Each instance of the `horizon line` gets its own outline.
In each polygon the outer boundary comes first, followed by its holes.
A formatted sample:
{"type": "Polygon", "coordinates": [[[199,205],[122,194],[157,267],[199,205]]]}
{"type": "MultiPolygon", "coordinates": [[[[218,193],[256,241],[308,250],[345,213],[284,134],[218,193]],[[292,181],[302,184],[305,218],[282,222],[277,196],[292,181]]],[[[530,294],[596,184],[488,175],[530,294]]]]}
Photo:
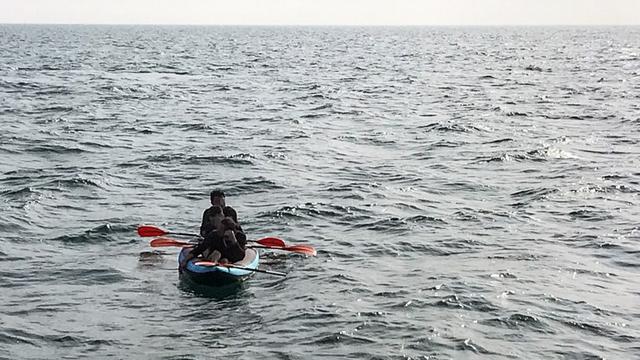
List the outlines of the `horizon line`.
{"type": "Polygon", "coordinates": [[[89,26],[94,25],[117,26],[206,26],[229,27],[332,27],[640,27],[640,23],[636,24],[608,24],[604,23],[600,24],[581,23],[573,24],[562,23],[554,24],[525,23],[479,24],[381,24],[282,24],[272,23],[240,24],[187,23],[120,23],[98,22],[92,23],[70,22],[0,22],[0,25],[66,25],[89,26]]]}

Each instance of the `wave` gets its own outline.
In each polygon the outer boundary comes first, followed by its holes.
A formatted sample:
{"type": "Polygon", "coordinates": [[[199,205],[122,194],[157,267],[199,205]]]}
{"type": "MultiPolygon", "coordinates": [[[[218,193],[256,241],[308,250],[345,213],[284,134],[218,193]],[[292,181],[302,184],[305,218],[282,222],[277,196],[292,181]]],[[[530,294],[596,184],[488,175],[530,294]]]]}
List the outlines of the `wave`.
{"type": "Polygon", "coordinates": [[[58,268],[47,271],[49,272],[40,280],[45,281],[48,283],[56,283],[91,286],[100,285],[114,284],[130,280],[124,273],[118,270],[110,268],[80,268],[62,269],[58,268]]]}
{"type": "Polygon", "coordinates": [[[452,308],[470,310],[482,312],[491,312],[498,311],[499,307],[495,306],[489,301],[481,297],[466,297],[455,295],[448,295],[435,302],[430,304],[430,306],[437,307],[452,308]]]}
{"type": "Polygon", "coordinates": [[[505,115],[509,117],[525,117],[529,116],[527,113],[523,112],[509,111],[511,112],[506,112],[505,115]]]}
{"type": "Polygon", "coordinates": [[[140,65],[135,63],[131,63],[129,64],[122,64],[111,66],[105,69],[108,72],[120,73],[143,74],[150,74],[154,73],[159,74],[190,75],[192,74],[190,71],[166,64],[144,64],[140,65]]]}
{"type": "MultiPolygon", "coordinates": [[[[478,246],[472,245],[465,241],[439,241],[432,243],[422,243],[418,241],[407,241],[403,239],[419,232],[408,231],[404,233],[395,233],[394,236],[401,236],[397,238],[389,237],[390,241],[380,244],[370,244],[368,249],[362,251],[365,253],[378,256],[382,255],[395,254],[406,256],[407,255],[449,256],[471,252],[475,252],[478,246]]],[[[433,228],[442,229],[444,228],[432,225],[425,228],[425,230],[435,229],[433,228]]]]}
{"type": "MultiPolygon", "coordinates": [[[[207,131],[209,133],[216,130],[216,127],[213,126],[209,124],[203,123],[182,123],[177,126],[185,130],[203,131],[207,131]]],[[[217,134],[222,135],[226,134],[225,132],[221,131],[214,133],[217,134]]]]}
{"type": "MultiPolygon", "coordinates": [[[[617,333],[613,330],[597,324],[584,321],[581,321],[562,319],[554,316],[554,320],[558,321],[567,327],[578,330],[585,333],[598,336],[603,336],[609,338],[620,338],[617,333]]],[[[634,338],[625,337],[629,340],[624,340],[625,343],[634,338]]]]}
{"type": "Polygon", "coordinates": [[[330,103],[324,103],[326,104],[319,105],[319,106],[308,109],[307,111],[314,111],[328,109],[330,109],[334,106],[330,103]]]}
{"type": "Polygon", "coordinates": [[[501,138],[503,139],[498,139],[485,142],[482,143],[485,144],[495,144],[507,142],[511,142],[515,140],[511,138],[501,138]]]}
{"type": "Polygon", "coordinates": [[[466,124],[452,123],[454,122],[444,123],[435,122],[427,125],[418,126],[417,128],[423,130],[427,132],[456,132],[460,133],[473,132],[484,132],[485,130],[475,126],[466,124]]]}
{"type": "Polygon", "coordinates": [[[559,189],[555,188],[543,187],[538,188],[532,188],[519,191],[512,193],[510,196],[521,201],[515,204],[516,205],[528,204],[535,201],[547,199],[549,195],[554,194],[559,192],[559,189]]]}
{"type": "Polygon", "coordinates": [[[578,157],[567,151],[551,146],[547,146],[541,149],[536,149],[524,152],[514,153],[503,153],[498,156],[485,156],[477,157],[473,160],[480,163],[485,162],[512,162],[510,161],[523,162],[529,161],[536,162],[543,162],[558,159],[579,159],[578,157]]]}
{"type": "Polygon", "coordinates": [[[344,115],[351,115],[358,116],[364,114],[364,111],[346,107],[347,108],[333,107],[332,106],[331,111],[333,114],[344,115]]]}
{"type": "Polygon", "coordinates": [[[242,153],[228,156],[195,156],[187,157],[181,162],[184,164],[197,165],[223,164],[228,165],[254,165],[253,161],[249,160],[256,157],[250,154],[242,153]]]}
{"type": "Polygon", "coordinates": [[[581,194],[586,193],[591,194],[595,193],[610,194],[617,194],[615,193],[624,194],[640,194],[640,189],[632,187],[622,184],[616,184],[603,186],[594,184],[586,184],[576,189],[571,189],[570,192],[577,194],[581,194]]]}
{"type": "Polygon", "coordinates": [[[67,113],[71,112],[75,110],[74,108],[69,106],[58,105],[56,106],[51,106],[40,108],[38,108],[36,112],[38,113],[47,112],[62,112],[67,113]]]}
{"type": "Polygon", "coordinates": [[[79,177],[74,177],[62,179],[55,179],[43,184],[43,188],[50,189],[58,189],[65,188],[63,189],[89,188],[93,188],[102,189],[104,188],[99,181],[89,179],[77,176],[79,177]]]}
{"type": "Polygon", "coordinates": [[[378,341],[372,338],[362,336],[358,336],[341,331],[341,332],[324,335],[317,335],[316,339],[306,342],[301,343],[304,345],[342,345],[340,346],[349,345],[358,345],[360,346],[377,343],[378,341]]]}
{"type": "Polygon", "coordinates": [[[185,154],[168,153],[166,154],[150,155],[146,157],[132,161],[132,163],[139,164],[155,163],[166,164],[170,163],[192,165],[197,165],[201,166],[206,165],[254,165],[254,162],[250,159],[255,159],[255,156],[249,153],[241,153],[230,155],[201,155],[189,156],[185,154]]]}
{"type": "Polygon", "coordinates": [[[258,215],[258,218],[281,218],[298,219],[319,217],[332,218],[336,218],[341,217],[344,213],[344,211],[340,211],[332,205],[328,205],[315,203],[306,203],[306,204],[294,206],[284,206],[276,210],[262,213],[258,215]]]}
{"type": "Polygon", "coordinates": [[[87,244],[96,244],[112,242],[137,242],[137,240],[131,240],[134,236],[137,225],[120,225],[104,224],[85,231],[85,232],[78,234],[72,234],[59,236],[51,239],[48,241],[55,242],[60,242],[66,244],[74,244],[78,245],[87,244]],[[118,235],[122,235],[123,234],[128,235],[121,239],[118,235]]]}
{"type": "Polygon", "coordinates": [[[270,192],[274,190],[284,189],[284,186],[280,185],[275,182],[264,177],[258,176],[260,177],[246,177],[239,180],[228,183],[224,183],[227,187],[229,194],[248,194],[270,192]]]}
{"type": "Polygon", "coordinates": [[[306,203],[301,205],[291,206],[285,206],[275,210],[259,213],[256,219],[276,219],[280,218],[294,220],[302,220],[319,219],[330,220],[335,224],[352,225],[364,220],[368,219],[372,216],[370,211],[361,207],[337,205],[338,204],[314,203],[306,203]]]}
{"type": "Polygon", "coordinates": [[[11,90],[7,92],[11,93],[22,92],[26,90],[38,90],[42,88],[42,84],[34,82],[24,81],[19,81],[13,82],[0,79],[0,89],[11,90]]]}
{"type": "Polygon", "coordinates": [[[34,153],[41,153],[64,154],[71,154],[90,153],[92,152],[83,148],[72,146],[67,145],[49,144],[39,145],[29,147],[24,151],[34,153]]]}
{"type": "Polygon", "coordinates": [[[46,88],[44,88],[35,92],[35,94],[39,96],[48,95],[69,95],[73,94],[73,92],[70,88],[59,86],[49,86],[46,88]]]}
{"type": "Polygon", "coordinates": [[[123,127],[121,130],[124,132],[130,132],[142,134],[146,135],[151,134],[156,134],[160,133],[160,131],[153,129],[141,127],[123,127]]]}
{"type": "MultiPolygon", "coordinates": [[[[434,335],[423,337],[418,337],[411,340],[404,347],[407,349],[417,351],[422,354],[430,354],[428,357],[440,358],[441,353],[448,353],[460,351],[469,351],[476,354],[489,355],[493,356],[490,358],[507,357],[515,358],[513,355],[501,354],[487,349],[470,338],[461,338],[444,334],[440,335],[437,329],[433,328],[428,331],[434,335]]],[[[406,358],[406,354],[402,357],[398,359],[406,358]]],[[[462,355],[463,359],[469,356],[462,355]]]]}
{"type": "Polygon", "coordinates": [[[614,218],[614,216],[606,211],[593,208],[591,209],[581,209],[572,211],[567,214],[574,220],[598,221],[602,221],[609,220],[614,218]]]}
{"type": "Polygon", "coordinates": [[[30,186],[26,186],[21,188],[15,189],[0,190],[0,196],[8,197],[15,199],[23,198],[33,196],[37,196],[41,194],[41,192],[35,188],[30,186]]]}
{"type": "Polygon", "coordinates": [[[101,143],[93,141],[79,141],[78,144],[80,145],[92,147],[96,148],[111,149],[117,147],[107,143],[101,143]]]}
{"type": "Polygon", "coordinates": [[[552,72],[552,70],[551,68],[547,68],[545,69],[539,66],[533,65],[529,65],[525,67],[525,70],[531,71],[542,72],[552,72]]]}
{"type": "Polygon", "coordinates": [[[331,114],[327,113],[319,113],[315,114],[304,114],[300,115],[300,118],[308,119],[312,119],[324,117],[327,117],[331,114]]]}
{"type": "Polygon", "coordinates": [[[228,72],[232,70],[236,69],[237,65],[235,64],[207,64],[205,68],[208,70],[216,72],[228,72]]]}
{"type": "Polygon", "coordinates": [[[372,231],[377,231],[392,234],[401,234],[411,231],[416,228],[428,227],[429,228],[437,228],[444,227],[447,223],[446,221],[440,218],[424,215],[413,215],[415,216],[403,217],[392,217],[366,222],[354,223],[351,227],[359,229],[366,229],[372,231]]]}

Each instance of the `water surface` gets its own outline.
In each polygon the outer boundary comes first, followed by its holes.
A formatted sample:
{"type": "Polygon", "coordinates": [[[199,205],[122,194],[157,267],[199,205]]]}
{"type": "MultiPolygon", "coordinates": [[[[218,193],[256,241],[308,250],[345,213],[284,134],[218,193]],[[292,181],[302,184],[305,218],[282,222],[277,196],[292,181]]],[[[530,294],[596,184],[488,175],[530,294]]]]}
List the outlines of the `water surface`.
{"type": "Polygon", "coordinates": [[[0,27],[0,233],[0,356],[10,359],[95,358],[203,359],[213,357],[295,359],[320,358],[385,359],[631,359],[640,355],[640,227],[640,27],[595,28],[394,28],[38,26],[4,25],[0,27]],[[197,231],[202,211],[208,206],[208,190],[222,187],[251,237],[279,236],[291,244],[311,244],[320,251],[316,258],[265,252],[265,268],[289,273],[286,279],[259,274],[241,286],[222,293],[182,286],[176,273],[176,248],[146,257],[147,241],[134,235],[137,224],[148,223],[183,231],[197,231]]]}

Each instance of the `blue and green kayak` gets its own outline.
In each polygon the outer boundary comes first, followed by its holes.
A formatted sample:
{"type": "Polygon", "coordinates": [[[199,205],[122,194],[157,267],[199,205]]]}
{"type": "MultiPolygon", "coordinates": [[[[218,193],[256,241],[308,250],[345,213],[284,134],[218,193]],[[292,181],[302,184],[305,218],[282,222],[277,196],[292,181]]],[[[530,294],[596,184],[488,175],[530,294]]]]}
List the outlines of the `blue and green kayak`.
{"type": "MultiPolygon", "coordinates": [[[[250,270],[218,266],[208,266],[196,265],[195,263],[203,260],[199,258],[190,260],[180,272],[180,277],[197,284],[209,286],[222,286],[242,282],[251,276],[255,272],[250,270]]],[[[251,269],[257,269],[260,261],[258,250],[247,248],[243,259],[237,262],[233,263],[233,265],[251,269]]],[[[178,257],[179,264],[191,250],[191,248],[183,248],[178,257]]]]}

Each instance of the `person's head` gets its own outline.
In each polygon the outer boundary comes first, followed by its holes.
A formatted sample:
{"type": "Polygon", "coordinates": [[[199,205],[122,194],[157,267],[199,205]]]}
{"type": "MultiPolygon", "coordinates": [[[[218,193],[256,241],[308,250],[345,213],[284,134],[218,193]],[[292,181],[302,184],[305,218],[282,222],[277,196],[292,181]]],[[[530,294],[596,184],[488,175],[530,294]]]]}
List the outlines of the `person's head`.
{"type": "Polygon", "coordinates": [[[232,218],[234,222],[238,222],[237,216],[237,212],[231,207],[228,206],[223,209],[223,211],[225,216],[228,217],[232,218]]]}
{"type": "Polygon", "coordinates": [[[230,217],[226,217],[221,220],[221,225],[224,230],[236,230],[236,222],[230,217]]]}
{"type": "Polygon", "coordinates": [[[219,206],[222,208],[226,207],[225,200],[225,195],[223,191],[219,190],[212,190],[210,194],[210,198],[211,204],[215,206],[219,206]]]}

